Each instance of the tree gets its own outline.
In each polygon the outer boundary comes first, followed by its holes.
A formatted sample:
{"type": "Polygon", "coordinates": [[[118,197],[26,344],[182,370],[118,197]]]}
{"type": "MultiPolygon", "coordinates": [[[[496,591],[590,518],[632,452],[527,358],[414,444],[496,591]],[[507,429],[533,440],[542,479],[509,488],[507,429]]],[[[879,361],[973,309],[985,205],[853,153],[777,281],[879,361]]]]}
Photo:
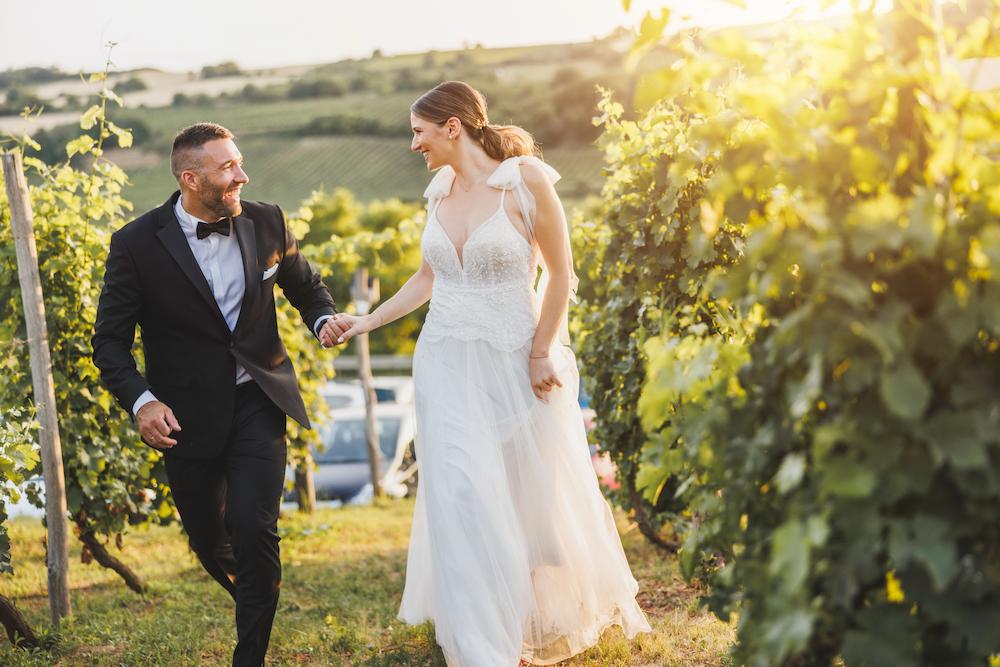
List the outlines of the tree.
{"type": "Polygon", "coordinates": [[[202,79],[227,77],[232,76],[240,76],[244,74],[243,70],[233,61],[227,61],[216,65],[207,65],[202,68],[200,75],[202,79]]]}
{"type": "Polygon", "coordinates": [[[117,93],[121,94],[138,91],[147,90],[148,86],[144,80],[140,77],[133,75],[126,79],[120,81],[115,84],[114,89],[117,93]]]}
{"type": "Polygon", "coordinates": [[[43,100],[33,93],[17,87],[12,87],[7,90],[5,98],[4,104],[0,105],[0,114],[5,115],[16,115],[21,113],[23,109],[40,107],[44,104],[43,100]]]}

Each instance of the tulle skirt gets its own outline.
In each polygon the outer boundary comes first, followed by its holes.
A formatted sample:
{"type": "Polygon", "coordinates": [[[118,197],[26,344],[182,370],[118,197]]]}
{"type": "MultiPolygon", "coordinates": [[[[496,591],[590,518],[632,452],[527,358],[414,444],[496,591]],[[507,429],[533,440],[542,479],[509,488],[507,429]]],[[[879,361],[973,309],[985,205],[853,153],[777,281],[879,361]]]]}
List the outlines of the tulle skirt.
{"type": "Polygon", "coordinates": [[[449,667],[515,667],[521,658],[537,665],[556,664],[594,645],[605,628],[619,624],[629,638],[651,628],[635,600],[637,584],[629,569],[610,508],[601,493],[592,466],[577,394],[579,381],[574,355],[567,347],[555,346],[551,353],[563,386],[548,393],[548,403],[540,402],[531,391],[528,374],[529,345],[507,353],[483,341],[421,336],[414,357],[414,370],[419,478],[400,619],[415,625],[431,620],[449,667]]]}

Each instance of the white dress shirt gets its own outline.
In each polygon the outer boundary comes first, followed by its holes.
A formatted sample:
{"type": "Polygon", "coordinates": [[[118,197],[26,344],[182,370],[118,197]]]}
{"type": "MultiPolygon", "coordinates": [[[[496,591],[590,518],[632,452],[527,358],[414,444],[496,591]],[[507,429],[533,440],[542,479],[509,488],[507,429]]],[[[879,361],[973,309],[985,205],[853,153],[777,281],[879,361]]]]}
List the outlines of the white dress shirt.
{"type": "MultiPolygon", "coordinates": [[[[184,210],[182,196],[177,199],[174,210],[186,239],[222,313],[230,331],[234,330],[239,317],[242,302],[246,287],[243,261],[235,230],[231,228],[229,237],[214,233],[203,239],[197,239],[197,225],[200,220],[184,210]]],[[[151,391],[146,390],[135,402],[132,411],[135,415],[144,404],[157,400],[151,391]]],[[[235,383],[240,385],[252,379],[245,369],[237,362],[235,383]]],[[[317,337],[321,325],[331,317],[327,315],[318,319],[314,326],[314,333],[317,337]]]]}

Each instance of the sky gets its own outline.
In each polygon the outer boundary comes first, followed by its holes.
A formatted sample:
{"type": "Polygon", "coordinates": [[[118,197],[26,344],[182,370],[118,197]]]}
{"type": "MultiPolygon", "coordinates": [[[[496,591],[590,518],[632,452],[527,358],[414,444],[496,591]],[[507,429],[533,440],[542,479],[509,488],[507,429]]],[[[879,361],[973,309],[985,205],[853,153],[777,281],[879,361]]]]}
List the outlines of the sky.
{"type": "MultiPolygon", "coordinates": [[[[278,2],[259,0],[0,0],[0,14],[8,25],[0,42],[0,70],[29,66],[55,66],[71,72],[103,69],[109,40],[117,43],[112,56],[117,70],[145,67],[182,71],[231,60],[246,68],[322,63],[370,55],[375,48],[390,54],[456,49],[479,43],[487,47],[584,41],[609,34],[617,26],[635,27],[646,12],[670,6],[675,23],[685,17],[702,26],[777,20],[800,6],[805,15],[816,15],[820,0],[743,0],[746,10],[731,0],[633,0],[627,13],[620,0],[282,0],[278,2]]],[[[829,11],[844,11],[845,0],[829,11]]]]}

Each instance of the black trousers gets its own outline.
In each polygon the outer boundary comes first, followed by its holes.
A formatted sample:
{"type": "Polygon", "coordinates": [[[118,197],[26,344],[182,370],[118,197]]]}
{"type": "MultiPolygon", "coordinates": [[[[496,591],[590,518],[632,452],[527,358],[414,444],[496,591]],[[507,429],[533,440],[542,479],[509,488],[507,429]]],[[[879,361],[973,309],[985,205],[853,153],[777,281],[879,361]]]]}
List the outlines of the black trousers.
{"type": "Polygon", "coordinates": [[[237,386],[234,417],[228,441],[221,454],[213,459],[187,459],[166,455],[165,462],[169,485],[191,546],[207,572],[233,596],[236,606],[237,643],[233,656],[233,667],[259,667],[263,665],[277,604],[281,578],[277,524],[286,460],[286,416],[254,382],[237,386]]]}

